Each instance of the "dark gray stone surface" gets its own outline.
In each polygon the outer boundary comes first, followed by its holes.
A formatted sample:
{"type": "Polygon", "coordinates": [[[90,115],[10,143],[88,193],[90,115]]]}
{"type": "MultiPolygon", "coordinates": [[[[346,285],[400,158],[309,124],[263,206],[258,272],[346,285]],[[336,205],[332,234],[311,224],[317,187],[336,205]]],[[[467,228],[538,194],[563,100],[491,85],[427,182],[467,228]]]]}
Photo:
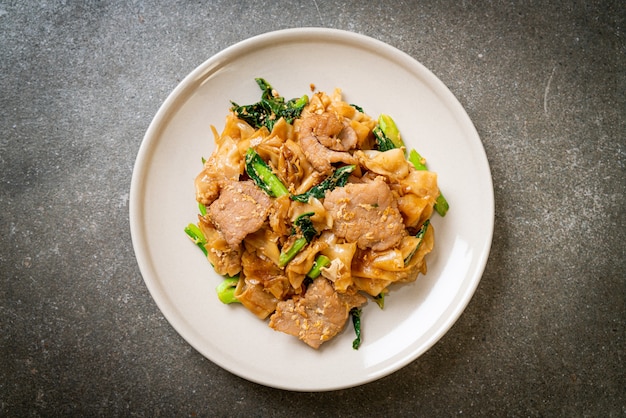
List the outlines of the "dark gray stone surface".
{"type": "Polygon", "coordinates": [[[488,416],[626,416],[626,197],[626,9],[621,1],[485,2],[455,1],[272,1],[154,2],[64,1],[30,2],[0,0],[0,403],[1,416],[105,415],[172,416],[488,416]],[[193,350],[164,319],[144,285],[134,257],[128,225],[128,200],[132,168],[143,135],[162,101],[184,76],[214,53],[238,41],[271,30],[304,26],[340,28],[368,35],[404,50],[432,70],[457,96],[476,125],[491,164],[496,200],[495,231],[491,255],[479,288],[463,315],[446,336],[418,360],[388,377],[356,388],[328,393],[292,393],[255,385],[224,371],[193,350]]]}

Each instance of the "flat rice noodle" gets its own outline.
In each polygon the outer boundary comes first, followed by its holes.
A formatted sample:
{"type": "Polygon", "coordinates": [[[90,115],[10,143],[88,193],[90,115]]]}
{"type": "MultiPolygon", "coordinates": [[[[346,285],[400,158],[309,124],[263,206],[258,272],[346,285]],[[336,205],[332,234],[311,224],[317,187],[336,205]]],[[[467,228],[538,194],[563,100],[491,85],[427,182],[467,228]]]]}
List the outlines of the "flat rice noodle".
{"type": "Polygon", "coordinates": [[[290,286],[288,281],[282,270],[270,260],[259,257],[253,252],[246,250],[241,257],[243,275],[246,277],[246,282],[252,284],[261,286],[263,290],[272,294],[275,298],[280,299],[284,298],[290,291],[290,286]]]}
{"type": "Polygon", "coordinates": [[[202,170],[196,177],[194,182],[196,193],[196,200],[201,203],[207,206],[219,197],[220,189],[228,180],[237,181],[244,170],[244,161],[234,140],[229,137],[224,137],[222,142],[217,147],[205,162],[202,170]]]}
{"type": "Polygon", "coordinates": [[[325,243],[318,240],[314,240],[295,256],[293,260],[285,267],[285,272],[293,289],[295,290],[296,294],[300,293],[302,290],[302,284],[307,274],[313,266],[316,257],[319,252],[326,247],[325,243]]]}
{"type": "Polygon", "coordinates": [[[293,223],[297,217],[303,214],[312,212],[314,213],[310,218],[316,231],[323,231],[332,228],[333,222],[333,218],[328,213],[321,201],[316,198],[310,198],[309,202],[305,203],[294,201],[290,204],[289,216],[293,223]]]}
{"type": "Polygon", "coordinates": [[[207,250],[207,257],[210,263],[213,265],[216,272],[221,275],[236,276],[241,270],[241,262],[242,250],[241,246],[234,249],[229,246],[222,233],[213,226],[206,218],[199,216],[198,226],[203,234],[208,243],[204,246],[207,250]]]}
{"type": "Polygon", "coordinates": [[[299,194],[304,192],[319,180],[319,174],[306,158],[300,146],[289,138],[282,146],[280,152],[279,159],[276,167],[279,173],[281,178],[285,179],[287,186],[292,194],[299,194]]]}
{"type": "Polygon", "coordinates": [[[369,170],[377,174],[387,177],[390,181],[395,182],[409,176],[409,163],[406,159],[403,149],[395,148],[384,152],[374,150],[362,151],[357,151],[355,154],[359,160],[359,162],[369,170]]]}
{"type": "Polygon", "coordinates": [[[417,239],[414,237],[405,237],[398,248],[379,253],[371,250],[359,250],[355,256],[352,268],[353,279],[358,288],[364,287],[371,288],[376,286],[372,284],[364,284],[364,279],[372,279],[388,281],[389,283],[396,282],[407,282],[414,281],[419,273],[425,274],[427,268],[425,258],[426,255],[431,252],[434,246],[434,230],[431,224],[426,231],[419,247],[405,266],[404,261],[415,247],[417,239]]]}
{"type": "Polygon", "coordinates": [[[427,197],[420,197],[411,193],[397,198],[398,208],[403,218],[404,223],[407,228],[416,228],[417,226],[422,224],[431,217],[433,210],[433,202],[431,198],[427,197]]]}
{"type": "MultiPolygon", "coordinates": [[[[434,247],[434,228],[431,223],[428,227],[422,239],[422,241],[418,249],[414,254],[407,265],[406,268],[410,270],[411,272],[416,271],[422,274],[426,274],[427,270],[427,266],[425,258],[426,255],[431,252],[434,247]]],[[[412,276],[410,273],[408,277],[400,281],[415,281],[416,275],[412,276]]]]}
{"type": "Polygon", "coordinates": [[[231,180],[238,180],[244,169],[244,157],[239,151],[236,142],[230,137],[226,136],[210,158],[205,164],[206,167],[214,171],[214,173],[222,175],[231,180]]]}
{"type": "Polygon", "coordinates": [[[401,194],[403,195],[411,193],[419,197],[427,198],[434,206],[434,203],[439,194],[439,191],[437,183],[437,174],[433,172],[424,170],[416,170],[411,168],[408,176],[401,179],[398,182],[401,187],[401,194]]]}
{"type": "Polygon", "coordinates": [[[405,267],[404,264],[404,258],[401,251],[395,248],[381,252],[376,252],[372,251],[367,253],[373,256],[369,264],[374,268],[376,268],[388,271],[403,271],[405,267]]]}
{"type": "Polygon", "coordinates": [[[285,195],[272,200],[272,208],[270,209],[269,220],[269,224],[275,234],[279,236],[286,236],[290,234],[290,229],[288,225],[290,205],[292,201],[288,195],[285,195]]]}
{"type": "Polygon", "coordinates": [[[340,243],[335,235],[329,231],[325,231],[319,239],[326,243],[327,247],[320,252],[331,260],[331,265],[322,270],[322,274],[327,278],[334,283],[335,289],[339,292],[345,292],[352,284],[352,267],[353,259],[357,250],[357,246],[356,242],[340,243]]]}
{"type": "Polygon", "coordinates": [[[387,288],[392,281],[382,279],[361,277],[357,276],[353,276],[354,286],[355,284],[356,288],[367,293],[372,296],[377,296],[387,288]]]}
{"type": "Polygon", "coordinates": [[[285,118],[280,118],[274,125],[270,134],[270,137],[278,137],[283,143],[288,140],[293,140],[294,134],[294,129],[292,125],[286,122],[285,118]]]}
{"type": "Polygon", "coordinates": [[[339,103],[343,102],[342,93],[342,89],[338,87],[335,87],[330,95],[326,94],[328,93],[323,93],[325,94],[329,97],[332,103],[332,104],[339,103]]]}
{"type": "Polygon", "coordinates": [[[357,148],[362,149],[368,149],[372,147],[374,143],[369,139],[373,136],[369,134],[371,133],[374,126],[368,121],[364,121],[350,120],[350,125],[355,132],[358,138],[357,143],[357,148]]]}
{"type": "MultiPolygon", "coordinates": [[[[255,149],[261,158],[266,162],[270,162],[272,167],[277,167],[279,163],[283,142],[281,138],[275,136],[273,137],[268,137],[263,139],[260,144],[257,145],[255,149]]],[[[284,182],[286,180],[280,179],[284,182]]]]}
{"type": "Polygon", "coordinates": [[[369,250],[359,250],[354,258],[352,265],[352,274],[357,277],[375,279],[380,279],[392,282],[403,280],[407,278],[409,269],[405,267],[400,267],[400,261],[403,265],[403,260],[399,260],[393,258],[389,259],[390,254],[400,258],[401,259],[401,252],[397,253],[386,251],[381,254],[368,249],[369,250]]]}
{"type": "MultiPolygon", "coordinates": [[[[412,235],[408,235],[403,238],[398,246],[397,250],[401,252],[401,256],[403,260],[406,260],[409,255],[414,252],[416,247],[420,244],[420,239],[412,235]]],[[[415,256],[415,254],[412,255],[415,256]]]]}
{"type": "Polygon", "coordinates": [[[322,254],[326,256],[331,260],[336,258],[341,260],[346,266],[351,266],[353,258],[357,250],[357,246],[356,242],[340,243],[331,239],[326,238],[330,236],[334,237],[335,234],[329,233],[327,234],[323,234],[322,239],[328,245],[323,251],[322,249],[322,254]]]}
{"type": "Polygon", "coordinates": [[[260,319],[265,319],[276,310],[276,306],[279,300],[272,295],[271,293],[264,291],[263,286],[260,284],[251,283],[245,279],[243,275],[241,275],[235,291],[235,297],[249,310],[260,319]]]}
{"type": "Polygon", "coordinates": [[[353,285],[353,279],[351,269],[350,267],[345,265],[340,259],[332,259],[330,265],[321,269],[321,275],[333,283],[334,287],[337,292],[344,293],[353,285]]]}
{"type": "Polygon", "coordinates": [[[357,112],[355,108],[343,100],[342,94],[342,90],[339,88],[335,88],[333,92],[329,95],[330,103],[327,107],[329,110],[335,113],[339,116],[350,119],[354,117],[355,113],[357,112]]]}
{"type": "Polygon", "coordinates": [[[320,173],[314,170],[310,173],[306,173],[302,178],[300,183],[295,189],[292,193],[296,195],[301,194],[307,192],[311,188],[321,182],[326,177],[320,173]]]}
{"type": "Polygon", "coordinates": [[[293,293],[289,280],[286,276],[277,276],[265,282],[264,287],[264,291],[268,292],[279,300],[285,300],[288,296],[293,293]]]}
{"type": "Polygon", "coordinates": [[[264,226],[259,230],[251,234],[248,234],[244,240],[245,247],[247,251],[254,252],[256,253],[257,257],[269,260],[271,260],[277,267],[279,263],[280,250],[278,247],[278,243],[280,236],[278,235],[272,230],[266,226],[264,226]]]}
{"type": "Polygon", "coordinates": [[[344,118],[351,119],[356,112],[355,108],[344,101],[333,101],[329,107],[329,110],[344,118]]]}
{"type": "Polygon", "coordinates": [[[254,135],[255,129],[243,120],[238,118],[232,111],[227,115],[224,129],[223,129],[221,137],[227,136],[233,138],[237,142],[248,139],[254,135]]]}
{"type": "Polygon", "coordinates": [[[308,116],[315,114],[320,114],[326,111],[328,106],[331,104],[331,99],[326,93],[322,92],[318,92],[310,97],[309,103],[305,107],[301,115],[301,119],[304,119],[308,116]]]}

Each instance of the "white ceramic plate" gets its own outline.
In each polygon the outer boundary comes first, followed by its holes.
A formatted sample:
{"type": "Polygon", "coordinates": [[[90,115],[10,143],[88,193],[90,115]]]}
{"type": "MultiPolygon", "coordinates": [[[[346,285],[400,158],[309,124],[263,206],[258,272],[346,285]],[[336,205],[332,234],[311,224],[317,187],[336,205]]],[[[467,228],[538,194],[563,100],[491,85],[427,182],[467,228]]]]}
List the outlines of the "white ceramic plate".
{"type": "Polygon", "coordinates": [[[475,291],[489,255],[494,221],[493,189],[488,162],[478,134],[462,106],[440,80],[410,56],[386,44],[364,36],[337,30],[304,28],[272,32],[243,41],[213,56],[188,75],[165,101],[152,122],[141,145],[132,179],[130,199],[131,232],[138,263],[149,291],[166,318],[187,342],[216,364],[243,378],[268,386],[299,391],[321,391],[351,387],[383,377],[413,361],[439,340],[458,318],[475,291]],[[429,169],[438,172],[440,186],[452,206],[446,217],[432,216],[436,234],[435,251],[427,256],[428,274],[414,283],[393,288],[382,311],[372,301],[363,309],[363,344],[358,351],[352,350],[353,330],[349,322],[344,332],[316,352],[294,337],[276,332],[239,305],[223,305],[216,297],[214,289],[221,279],[183,232],[183,227],[197,219],[193,180],[201,168],[201,157],[208,157],[214,148],[210,125],[222,130],[231,100],[241,104],[257,102],[261,94],[253,78],[264,77],[287,99],[308,93],[311,82],[320,90],[329,92],[340,86],[347,101],[362,106],[373,118],[384,112],[393,116],[409,148],[416,148],[428,161],[429,169]]]}

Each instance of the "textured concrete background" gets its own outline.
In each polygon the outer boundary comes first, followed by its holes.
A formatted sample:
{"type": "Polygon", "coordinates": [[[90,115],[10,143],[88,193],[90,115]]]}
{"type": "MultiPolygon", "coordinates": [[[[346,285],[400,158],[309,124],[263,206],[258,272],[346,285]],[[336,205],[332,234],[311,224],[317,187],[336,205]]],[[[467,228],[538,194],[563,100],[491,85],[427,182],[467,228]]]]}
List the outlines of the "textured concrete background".
{"type": "Polygon", "coordinates": [[[62,1],[32,2],[0,0],[0,416],[106,415],[173,416],[485,416],[626,416],[626,168],[626,9],[622,1],[487,2],[453,1],[201,1],[156,2],[62,1]],[[267,31],[298,26],[325,26],[366,34],[404,50],[432,70],[459,99],[476,125],[491,164],[496,200],[495,232],[492,252],[480,286],[464,314],[446,336],[422,357],[390,376],[357,388],[327,393],[291,393],[251,384],[217,367],[186,344],[161,315],[141,279],[131,244],[128,221],[129,182],[141,138],[161,103],[182,78],[211,55],[236,42],[267,31]]]}

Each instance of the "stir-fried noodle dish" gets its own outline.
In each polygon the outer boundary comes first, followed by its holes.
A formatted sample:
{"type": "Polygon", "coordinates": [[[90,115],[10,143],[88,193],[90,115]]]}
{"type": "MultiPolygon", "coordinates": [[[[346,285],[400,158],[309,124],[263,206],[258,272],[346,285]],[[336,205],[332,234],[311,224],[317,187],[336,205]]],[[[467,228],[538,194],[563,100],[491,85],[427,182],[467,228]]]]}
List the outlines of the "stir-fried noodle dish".
{"type": "Polygon", "coordinates": [[[393,283],[411,282],[427,270],[425,257],[434,247],[434,229],[429,220],[435,211],[444,216],[449,206],[437,186],[437,175],[426,168],[424,159],[414,150],[407,151],[394,119],[384,114],[373,120],[360,106],[345,102],[338,87],[331,93],[317,92],[311,84],[311,95],[285,101],[264,78],[256,81],[262,92],[260,102],[241,106],[233,102],[221,133],[212,127],[216,147],[195,179],[196,198],[199,209],[198,221],[188,225],[185,231],[204,253],[216,272],[225,278],[217,287],[218,298],[225,303],[239,303],[276,330],[295,336],[315,349],[340,333],[351,317],[356,334],[353,346],[358,349],[361,339],[361,308],[370,298],[383,308],[385,294],[393,283]]]}

